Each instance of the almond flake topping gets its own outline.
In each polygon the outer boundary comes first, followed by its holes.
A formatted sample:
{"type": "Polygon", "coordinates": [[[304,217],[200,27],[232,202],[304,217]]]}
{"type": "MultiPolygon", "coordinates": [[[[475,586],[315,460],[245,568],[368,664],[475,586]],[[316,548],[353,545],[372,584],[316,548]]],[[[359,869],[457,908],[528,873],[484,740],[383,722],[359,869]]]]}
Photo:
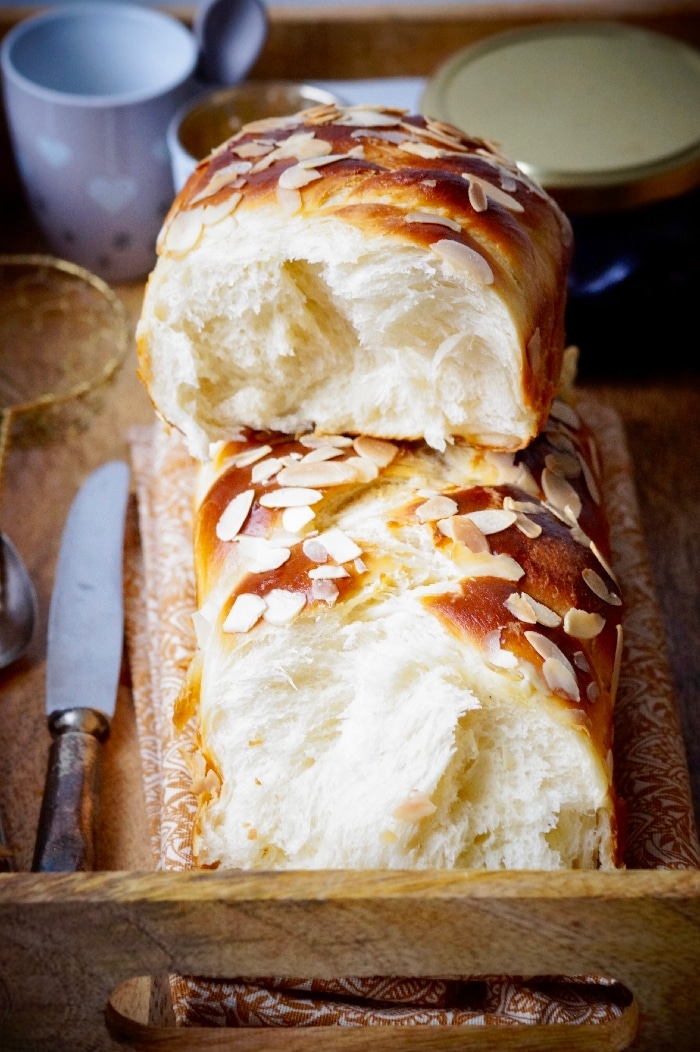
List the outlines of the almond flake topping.
{"type": "Polygon", "coordinates": [[[564,631],[572,637],[582,639],[590,639],[596,637],[602,630],[605,624],[605,619],[600,614],[593,612],[588,612],[571,607],[567,612],[564,618],[564,631]]]}
{"type": "Polygon", "coordinates": [[[359,547],[344,531],[336,526],[320,534],[316,539],[317,543],[323,547],[330,557],[340,564],[355,560],[362,555],[362,551],[359,547]]]}
{"type": "Polygon", "coordinates": [[[372,461],[380,468],[386,467],[395,457],[398,451],[398,447],[392,443],[384,440],[372,438],[364,436],[360,436],[354,440],[353,445],[356,452],[360,457],[365,457],[372,461]]]}
{"type": "Polygon", "coordinates": [[[472,553],[466,566],[461,567],[465,577],[469,579],[483,576],[496,577],[515,582],[521,579],[525,572],[518,562],[510,556],[502,554],[472,553]]]}
{"type": "Polygon", "coordinates": [[[571,699],[576,701],[580,701],[580,693],[575,674],[568,665],[555,658],[546,658],[543,663],[542,670],[546,683],[553,692],[559,692],[571,699]]]}
{"type": "Polygon", "coordinates": [[[580,428],[581,424],[580,418],[575,410],[567,403],[559,399],[555,399],[551,406],[550,413],[551,416],[576,430],[580,428]]]}
{"type": "Polygon", "coordinates": [[[504,190],[477,176],[467,173],[462,173],[462,177],[469,182],[469,190],[470,202],[473,194],[478,197],[479,202],[485,200],[485,206],[477,208],[472,201],[472,204],[476,211],[484,211],[490,200],[515,213],[523,213],[524,209],[521,203],[504,190]]]}
{"type": "Polygon", "coordinates": [[[619,596],[609,590],[603,580],[597,572],[589,568],[585,568],[582,572],[582,577],[586,584],[595,595],[602,600],[607,603],[614,606],[620,606],[622,601],[619,596]]]}
{"type": "Polygon", "coordinates": [[[343,455],[343,449],[328,444],[321,445],[311,450],[302,457],[304,463],[312,463],[326,461],[330,459],[334,459],[343,455]]]}
{"type": "Polygon", "coordinates": [[[278,568],[289,560],[291,553],[289,548],[272,544],[264,538],[240,535],[237,542],[239,546],[246,565],[246,569],[251,573],[265,573],[278,568]]]}
{"type": "Polygon", "coordinates": [[[509,611],[520,620],[533,624],[540,623],[547,627],[557,627],[561,622],[561,617],[547,606],[537,601],[531,596],[524,592],[522,593],[512,593],[504,604],[509,611]]]}
{"type": "Polygon", "coordinates": [[[585,460],[581,458],[581,466],[585,482],[589,493],[594,502],[598,505],[600,505],[602,500],[600,492],[594,476],[589,466],[585,460]]]}
{"type": "Polygon", "coordinates": [[[216,534],[219,539],[225,541],[233,540],[239,533],[250,511],[255,495],[254,489],[240,493],[230,501],[219,518],[216,527],[216,534]]]}
{"type": "Polygon", "coordinates": [[[278,473],[278,481],[281,485],[288,486],[330,487],[345,484],[356,481],[357,475],[354,466],[346,461],[325,461],[311,462],[304,460],[284,468],[278,473]]]}
{"type": "Polygon", "coordinates": [[[445,151],[428,143],[422,142],[405,141],[400,147],[404,152],[427,159],[436,159],[442,156],[445,151]]]}
{"type": "Polygon", "coordinates": [[[329,564],[314,567],[308,571],[308,575],[311,580],[330,579],[335,579],[346,578],[350,576],[348,571],[342,566],[329,564]]]}
{"type": "Polygon", "coordinates": [[[319,490],[301,487],[282,487],[276,490],[261,495],[259,502],[262,506],[270,508],[282,508],[297,507],[315,504],[322,499],[323,495],[319,490]]]}
{"type": "Polygon", "coordinates": [[[600,695],[600,691],[598,685],[595,681],[591,681],[588,685],[586,689],[586,695],[589,701],[593,703],[598,699],[600,695]]]}
{"type": "Polygon", "coordinates": [[[305,556],[311,561],[318,564],[326,563],[329,557],[327,549],[318,541],[317,537],[309,537],[302,543],[302,549],[305,556]]]}
{"type": "Polygon", "coordinates": [[[376,479],[379,473],[379,468],[374,460],[364,456],[349,456],[345,462],[355,473],[355,478],[357,482],[368,483],[376,479]]]}
{"type": "Polygon", "coordinates": [[[251,473],[251,481],[254,483],[264,483],[270,480],[283,466],[281,460],[275,457],[267,457],[267,458],[254,464],[251,473]]]}
{"type": "Polygon", "coordinates": [[[585,672],[590,672],[590,666],[583,652],[578,650],[574,655],[574,663],[576,667],[585,672]]]}
{"type": "Polygon", "coordinates": [[[454,220],[436,213],[424,211],[418,211],[416,212],[410,212],[405,215],[405,222],[409,224],[432,224],[444,226],[457,232],[462,230],[461,224],[454,220]]]}
{"type": "Polygon", "coordinates": [[[485,212],[488,208],[488,198],[481,183],[477,180],[473,180],[467,173],[463,173],[463,177],[469,180],[468,190],[468,195],[471,206],[478,213],[485,212]]]}
{"type": "Polygon", "coordinates": [[[232,147],[232,151],[238,156],[242,158],[256,158],[267,155],[274,148],[274,144],[270,142],[253,142],[240,143],[239,145],[232,147]]]}
{"type": "Polygon", "coordinates": [[[437,524],[438,528],[442,534],[463,545],[473,553],[485,552],[490,554],[490,546],[486,537],[470,517],[466,515],[455,515],[450,517],[439,520],[437,524]]]}
{"type": "Polygon", "coordinates": [[[252,593],[241,593],[236,598],[227,616],[222,625],[222,631],[229,633],[245,633],[251,630],[263,615],[266,608],[266,602],[262,597],[252,593]]]}
{"type": "Polygon", "coordinates": [[[202,210],[202,224],[207,227],[214,225],[233,213],[242,199],[242,194],[238,192],[232,194],[217,204],[208,204],[204,202],[202,210]]]}
{"type": "Polygon", "coordinates": [[[299,439],[300,444],[311,449],[328,444],[339,448],[353,446],[353,439],[345,435],[329,435],[315,434],[314,433],[302,435],[299,439]]]}
{"type": "Polygon", "coordinates": [[[557,661],[565,667],[574,675],[573,667],[559,647],[550,639],[540,633],[532,631],[525,631],[525,637],[539,655],[544,659],[552,659],[557,661]]]}
{"type": "Polygon", "coordinates": [[[528,501],[517,501],[506,494],[503,501],[503,507],[505,510],[528,515],[541,513],[543,509],[539,504],[528,501]]]}
{"type": "Polygon", "coordinates": [[[321,173],[313,168],[305,168],[298,164],[284,170],[280,175],[278,180],[279,188],[286,190],[296,190],[316,180],[322,178],[321,173]]]}
{"type": "Polygon", "coordinates": [[[239,177],[250,172],[252,165],[249,161],[242,161],[235,161],[215,171],[208,181],[206,185],[191,199],[191,203],[197,203],[201,200],[213,195],[239,177]]]}
{"type": "Polygon", "coordinates": [[[481,284],[488,285],[492,284],[495,279],[491,267],[482,255],[470,247],[452,239],[444,239],[433,243],[430,247],[434,254],[456,269],[464,272],[481,284]]]}
{"type": "Polygon", "coordinates": [[[400,116],[370,107],[353,107],[345,110],[342,119],[337,122],[339,125],[370,128],[381,127],[392,127],[400,124],[400,116]]]}
{"type": "Polygon", "coordinates": [[[566,479],[552,472],[549,468],[545,467],[542,472],[541,483],[547,502],[559,511],[564,512],[570,511],[574,519],[578,519],[582,509],[581,499],[576,491],[566,479]]]}
{"type": "Polygon", "coordinates": [[[416,508],[416,516],[420,522],[424,523],[446,518],[458,512],[458,504],[452,499],[443,495],[439,495],[430,498],[422,504],[416,508]]]}
{"type": "Polygon", "coordinates": [[[503,531],[515,523],[517,516],[515,512],[507,510],[503,508],[492,508],[466,513],[466,515],[479,529],[486,536],[503,531]]]}
{"type": "Polygon", "coordinates": [[[284,214],[290,216],[295,214],[301,210],[302,206],[302,198],[298,189],[286,189],[278,184],[276,188],[276,195],[277,201],[284,214]]]}
{"type": "Polygon", "coordinates": [[[197,245],[203,231],[202,212],[201,206],[193,209],[182,211],[178,213],[168,227],[165,236],[165,250],[177,256],[183,256],[197,245]]]}
{"type": "Polygon", "coordinates": [[[329,605],[333,605],[339,596],[339,591],[337,586],[334,581],[327,579],[318,579],[312,581],[311,592],[313,599],[325,601],[329,605]]]}
{"type": "Polygon", "coordinates": [[[300,506],[298,507],[289,507],[284,510],[282,516],[282,524],[284,529],[293,534],[299,533],[305,525],[312,521],[315,516],[313,509],[307,506],[300,506]]]}
{"type": "Polygon", "coordinates": [[[595,556],[600,564],[607,573],[613,582],[618,583],[617,578],[611,566],[598,547],[593,541],[589,541],[589,547],[591,551],[595,556]]]}
{"type": "Polygon", "coordinates": [[[548,453],[545,457],[545,465],[550,472],[563,478],[575,478],[581,475],[582,469],[582,464],[579,457],[565,452],[548,453]]]}
{"type": "Polygon", "coordinates": [[[272,452],[272,446],[266,445],[259,446],[240,452],[233,457],[231,462],[235,467],[244,468],[254,464],[272,452]]]}
{"type": "Polygon", "coordinates": [[[393,812],[393,816],[400,821],[407,822],[416,822],[435,813],[437,809],[435,804],[423,793],[416,789],[412,789],[405,801],[398,805],[393,812]]]}
{"type": "Polygon", "coordinates": [[[542,534],[542,528],[539,524],[534,522],[525,515],[517,512],[515,524],[516,528],[524,535],[530,539],[534,539],[542,534]]]}
{"type": "Polygon", "coordinates": [[[302,592],[295,592],[282,589],[273,589],[265,595],[266,608],[263,613],[263,619],[272,625],[281,626],[288,624],[299,614],[306,604],[306,595],[302,592]]]}

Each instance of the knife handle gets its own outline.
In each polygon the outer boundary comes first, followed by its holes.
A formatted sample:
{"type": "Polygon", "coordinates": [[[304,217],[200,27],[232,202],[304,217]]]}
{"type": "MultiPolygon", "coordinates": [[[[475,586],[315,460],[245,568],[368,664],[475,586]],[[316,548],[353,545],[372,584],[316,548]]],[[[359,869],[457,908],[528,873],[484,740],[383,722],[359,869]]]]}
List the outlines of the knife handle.
{"type": "Polygon", "coordinates": [[[97,809],[102,769],[102,746],[110,734],[109,719],[96,709],[77,707],[52,713],[47,721],[53,740],[51,746],[32,869],[38,872],[86,871],[93,869],[97,809]]]}

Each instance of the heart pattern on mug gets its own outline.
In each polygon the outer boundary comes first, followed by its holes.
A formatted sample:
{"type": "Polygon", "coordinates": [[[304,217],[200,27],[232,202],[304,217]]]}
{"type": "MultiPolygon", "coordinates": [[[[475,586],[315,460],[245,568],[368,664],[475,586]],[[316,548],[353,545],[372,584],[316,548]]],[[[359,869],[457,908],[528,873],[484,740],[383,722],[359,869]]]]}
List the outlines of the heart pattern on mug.
{"type": "Polygon", "coordinates": [[[68,144],[62,141],[40,133],[35,140],[36,148],[44,160],[50,165],[55,168],[60,168],[64,167],[72,160],[73,152],[68,144]]]}
{"type": "Polygon", "coordinates": [[[136,180],[129,176],[97,176],[88,181],[87,192],[91,199],[110,215],[115,215],[124,209],[137,196],[138,186],[136,180]]]}

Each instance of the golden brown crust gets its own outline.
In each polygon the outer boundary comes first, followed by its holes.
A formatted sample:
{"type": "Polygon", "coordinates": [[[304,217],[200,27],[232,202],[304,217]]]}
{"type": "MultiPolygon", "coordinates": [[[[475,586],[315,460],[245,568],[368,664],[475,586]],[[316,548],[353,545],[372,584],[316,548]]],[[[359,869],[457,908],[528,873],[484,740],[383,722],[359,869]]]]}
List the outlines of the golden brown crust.
{"type": "MultiPolygon", "coordinates": [[[[366,107],[339,109],[324,107],[288,118],[248,125],[199,166],[174,202],[158,242],[161,255],[178,257],[194,246],[207,225],[232,212],[272,208],[296,214],[334,217],[359,228],[366,237],[379,236],[412,244],[438,253],[458,251],[457,267],[471,270],[496,288],[510,310],[524,349],[520,375],[522,403],[536,415],[535,434],[542,426],[559,381],[563,351],[566,275],[571,253],[571,230],[567,219],[544,192],[485,141],[468,136],[447,125],[394,110],[366,107]]],[[[148,376],[147,348],[141,347],[142,372],[148,376]]]]}

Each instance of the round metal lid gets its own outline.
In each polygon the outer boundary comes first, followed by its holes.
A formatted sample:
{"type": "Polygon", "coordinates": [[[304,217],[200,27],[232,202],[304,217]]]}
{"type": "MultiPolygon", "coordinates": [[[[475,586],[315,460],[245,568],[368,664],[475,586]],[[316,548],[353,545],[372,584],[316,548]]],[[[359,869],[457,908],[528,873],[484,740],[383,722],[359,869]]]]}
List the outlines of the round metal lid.
{"type": "Polygon", "coordinates": [[[571,211],[600,211],[624,208],[676,195],[700,184],[700,51],[659,33],[611,22],[587,22],[571,24],[550,24],[501,33],[457,53],[442,66],[427,85],[420,105],[423,115],[450,122],[470,134],[491,140],[571,211]]]}

